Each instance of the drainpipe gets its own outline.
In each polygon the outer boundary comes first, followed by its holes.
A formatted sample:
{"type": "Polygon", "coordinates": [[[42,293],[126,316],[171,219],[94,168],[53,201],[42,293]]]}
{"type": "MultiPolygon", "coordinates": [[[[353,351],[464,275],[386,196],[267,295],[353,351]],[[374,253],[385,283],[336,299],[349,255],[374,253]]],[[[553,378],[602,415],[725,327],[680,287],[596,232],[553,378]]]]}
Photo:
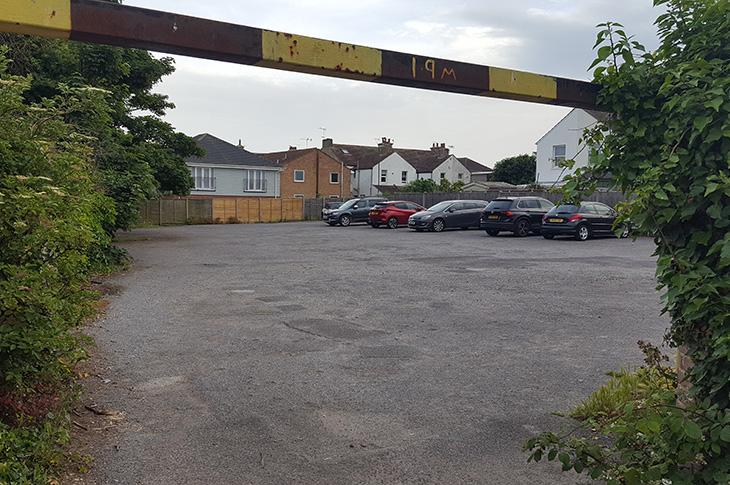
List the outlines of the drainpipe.
{"type": "Polygon", "coordinates": [[[315,198],[320,193],[319,188],[320,167],[319,158],[319,149],[315,149],[316,151],[316,171],[315,192],[315,198]]]}

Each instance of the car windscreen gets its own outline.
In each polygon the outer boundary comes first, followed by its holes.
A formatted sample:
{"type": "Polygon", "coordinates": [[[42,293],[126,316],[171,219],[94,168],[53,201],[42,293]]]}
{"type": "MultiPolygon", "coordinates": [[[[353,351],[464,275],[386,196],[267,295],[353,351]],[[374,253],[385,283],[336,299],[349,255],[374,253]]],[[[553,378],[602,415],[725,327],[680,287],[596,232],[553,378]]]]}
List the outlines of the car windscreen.
{"type": "Polygon", "coordinates": [[[486,206],[485,210],[490,211],[504,211],[509,210],[512,204],[512,200],[494,200],[486,206]]]}
{"type": "Polygon", "coordinates": [[[439,212],[444,210],[452,204],[454,202],[448,201],[442,201],[428,208],[427,210],[433,212],[439,212]]]}
{"type": "Polygon", "coordinates": [[[338,208],[344,210],[349,209],[359,201],[359,199],[353,199],[346,202],[338,208]]]}
{"type": "Polygon", "coordinates": [[[547,214],[555,214],[559,213],[568,214],[574,214],[579,211],[579,207],[575,205],[558,205],[549,210],[547,214]]]}

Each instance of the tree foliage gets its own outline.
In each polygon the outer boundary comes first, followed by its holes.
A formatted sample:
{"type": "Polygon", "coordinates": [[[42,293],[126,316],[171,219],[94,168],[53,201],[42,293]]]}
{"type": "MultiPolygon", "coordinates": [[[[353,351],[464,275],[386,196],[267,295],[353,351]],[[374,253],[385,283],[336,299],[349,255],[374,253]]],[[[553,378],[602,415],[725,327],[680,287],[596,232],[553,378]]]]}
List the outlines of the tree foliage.
{"type": "Polygon", "coordinates": [[[439,186],[436,182],[431,179],[425,179],[423,178],[414,180],[408,183],[404,186],[399,189],[401,192],[424,193],[436,192],[439,186]]]}
{"type": "Polygon", "coordinates": [[[450,182],[450,181],[444,178],[439,181],[438,185],[433,179],[418,179],[410,182],[404,186],[399,188],[399,192],[423,193],[438,192],[459,192],[464,185],[463,181],[450,182]]]}
{"type": "Polygon", "coordinates": [[[35,37],[2,33],[0,43],[10,46],[11,73],[20,76],[32,75],[31,87],[24,94],[27,101],[33,103],[60,95],[62,86],[79,87],[91,86],[107,91],[108,117],[104,120],[81,113],[70,114],[67,121],[74,124],[79,131],[93,136],[94,158],[102,176],[100,183],[115,202],[116,217],[106,229],[110,233],[117,229],[129,229],[136,219],[140,203],[159,194],[187,195],[192,187],[192,179],[183,159],[189,156],[203,154],[194,139],[175,131],[173,127],[161,119],[167,110],[174,107],[166,95],[153,92],[153,88],[165,76],[174,72],[173,59],[166,57],[156,60],[148,52],[100,45],[58,41],[35,37]]]}
{"type": "MultiPolygon", "coordinates": [[[[650,400],[628,403],[616,425],[610,430],[621,465],[608,483],[728,483],[730,479],[730,292],[730,90],[730,3],[725,0],[654,0],[654,4],[667,10],[656,21],[661,42],[657,52],[648,52],[624,32],[621,25],[609,22],[599,26],[595,80],[603,86],[598,97],[600,108],[613,114],[607,121],[584,134],[591,147],[591,165],[578,171],[563,188],[568,199],[579,200],[594,190],[601,176],[611,172],[616,186],[631,200],[621,208],[623,220],[630,219],[641,233],[653,235],[656,245],[658,289],[663,290],[664,311],[672,317],[667,339],[671,345],[684,347],[694,366],[687,373],[694,397],[692,405],[682,407],[673,394],[656,395],[650,400]]],[[[584,470],[596,450],[583,448],[580,442],[565,442],[545,435],[533,445],[539,450],[551,449],[549,458],[558,456],[566,469],[584,470]]],[[[595,468],[596,477],[607,479],[595,468]]]]}
{"type": "Polygon", "coordinates": [[[94,262],[88,255],[100,252],[110,241],[103,227],[113,216],[113,201],[96,190],[96,180],[89,144],[90,138],[79,134],[64,120],[82,112],[85,117],[104,119],[107,115],[104,93],[98,90],[60,86],[61,94],[33,105],[24,102],[23,95],[30,87],[30,78],[3,75],[7,63],[0,48],[0,213],[0,374],[0,421],[17,418],[8,414],[9,398],[17,393],[32,395],[43,388],[56,387],[62,376],[67,383],[72,366],[85,355],[81,345],[87,338],[71,332],[91,311],[87,294],[83,289],[94,262]]]}
{"type": "Polygon", "coordinates": [[[536,157],[533,155],[522,154],[517,156],[506,158],[496,163],[493,170],[492,179],[496,181],[509,183],[515,185],[520,185],[534,183],[536,176],[536,157]]]}

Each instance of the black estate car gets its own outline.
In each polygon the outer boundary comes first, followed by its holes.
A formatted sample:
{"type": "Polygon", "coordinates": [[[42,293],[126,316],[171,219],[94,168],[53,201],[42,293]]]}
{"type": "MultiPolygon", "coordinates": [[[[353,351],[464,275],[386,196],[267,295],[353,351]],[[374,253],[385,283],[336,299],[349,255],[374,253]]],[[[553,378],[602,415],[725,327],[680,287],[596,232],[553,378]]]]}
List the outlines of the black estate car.
{"type": "MultiPolygon", "coordinates": [[[[544,238],[551,239],[557,235],[569,235],[580,241],[584,241],[597,234],[610,235],[615,235],[614,224],[618,214],[614,209],[600,202],[584,201],[580,206],[569,204],[562,204],[554,207],[543,217],[541,232],[544,238]]],[[[629,228],[625,225],[619,236],[626,238],[629,234],[629,228]]]]}
{"type": "Polygon", "coordinates": [[[359,198],[348,200],[338,208],[330,212],[325,220],[331,226],[338,224],[342,226],[348,226],[352,223],[359,222],[367,222],[370,210],[379,202],[388,200],[383,197],[359,198]]]}
{"type": "Polygon", "coordinates": [[[540,233],[543,216],[555,205],[548,200],[540,197],[530,196],[520,196],[516,197],[501,197],[493,200],[482,212],[479,227],[486,230],[487,235],[496,236],[502,231],[513,232],[516,236],[525,237],[531,232],[540,233]]]}
{"type": "Polygon", "coordinates": [[[417,231],[422,231],[426,229],[436,232],[440,232],[447,228],[456,228],[467,229],[471,227],[479,227],[479,218],[482,210],[488,202],[480,200],[449,200],[440,202],[430,207],[424,211],[418,212],[410,216],[408,220],[408,227],[417,231]]]}

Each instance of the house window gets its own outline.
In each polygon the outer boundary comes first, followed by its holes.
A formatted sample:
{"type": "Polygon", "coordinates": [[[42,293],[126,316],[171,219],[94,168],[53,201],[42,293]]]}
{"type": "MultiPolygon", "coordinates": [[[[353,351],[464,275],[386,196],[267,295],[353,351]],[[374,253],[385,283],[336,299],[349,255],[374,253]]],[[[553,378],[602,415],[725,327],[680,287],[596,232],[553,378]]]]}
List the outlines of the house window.
{"type": "Polygon", "coordinates": [[[440,175],[440,179],[445,179],[446,175],[444,172],[441,172],[440,175]]]}
{"type": "Polygon", "coordinates": [[[246,176],[244,180],[244,191],[251,192],[266,192],[266,181],[265,172],[260,170],[246,170],[246,176]]]}
{"type": "Polygon", "coordinates": [[[294,173],[294,182],[304,182],[305,180],[305,171],[303,170],[295,170],[294,173]]]}
{"type": "Polygon", "coordinates": [[[552,159],[553,163],[553,167],[557,167],[560,162],[565,160],[566,156],[566,145],[556,145],[552,147],[553,155],[552,159]]]}
{"type": "Polygon", "coordinates": [[[463,180],[463,175],[465,174],[461,173],[458,173],[458,180],[463,180]]]}
{"type": "Polygon", "coordinates": [[[337,172],[330,172],[330,183],[333,184],[338,184],[339,182],[339,173],[337,172]]]}
{"type": "Polygon", "coordinates": [[[408,172],[406,171],[402,171],[401,178],[401,182],[403,183],[407,183],[407,176],[408,172]]]}
{"type": "Polygon", "coordinates": [[[385,183],[387,180],[387,170],[381,170],[381,174],[380,181],[381,183],[385,183]]]}
{"type": "Polygon", "coordinates": [[[194,190],[215,190],[215,183],[214,170],[213,168],[199,167],[190,167],[191,174],[194,180],[194,190]]]}
{"type": "Polygon", "coordinates": [[[294,198],[304,198],[304,195],[302,194],[294,194],[294,198]]]}

